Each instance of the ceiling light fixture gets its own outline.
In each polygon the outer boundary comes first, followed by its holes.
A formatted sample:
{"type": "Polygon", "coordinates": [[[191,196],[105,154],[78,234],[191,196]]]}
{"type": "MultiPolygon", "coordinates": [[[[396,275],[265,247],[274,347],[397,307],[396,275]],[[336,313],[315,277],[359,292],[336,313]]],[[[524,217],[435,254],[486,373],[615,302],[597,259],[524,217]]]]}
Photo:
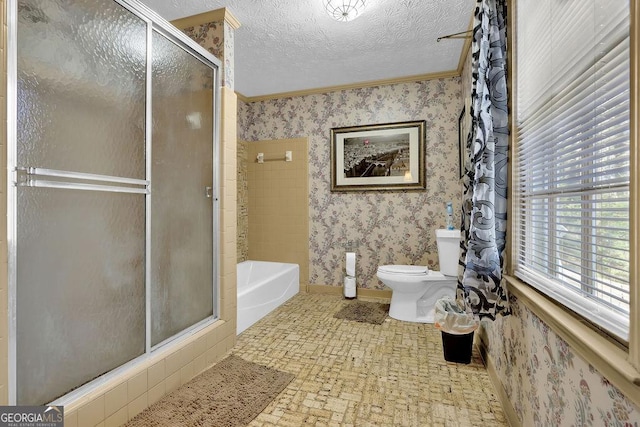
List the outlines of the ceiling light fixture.
{"type": "Polygon", "coordinates": [[[365,0],[323,0],[323,5],[329,16],[338,21],[350,21],[356,18],[364,9],[366,5],[365,0]]]}

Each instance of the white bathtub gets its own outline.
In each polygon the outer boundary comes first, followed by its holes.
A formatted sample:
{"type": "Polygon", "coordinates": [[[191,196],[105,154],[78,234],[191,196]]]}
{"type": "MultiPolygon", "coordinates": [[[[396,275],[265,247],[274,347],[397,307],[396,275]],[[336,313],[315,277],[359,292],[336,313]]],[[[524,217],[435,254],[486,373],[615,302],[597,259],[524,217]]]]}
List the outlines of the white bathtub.
{"type": "Polygon", "coordinates": [[[245,261],[237,264],[237,334],[239,334],[299,292],[299,264],[257,261],[245,261]]]}

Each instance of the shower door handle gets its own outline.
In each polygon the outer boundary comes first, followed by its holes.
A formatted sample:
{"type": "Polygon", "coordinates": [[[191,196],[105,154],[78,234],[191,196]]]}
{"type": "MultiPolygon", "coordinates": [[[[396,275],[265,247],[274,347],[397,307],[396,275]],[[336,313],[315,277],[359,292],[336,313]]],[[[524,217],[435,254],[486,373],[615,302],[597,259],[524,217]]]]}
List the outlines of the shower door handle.
{"type": "Polygon", "coordinates": [[[150,194],[149,187],[150,181],[124,177],[94,174],[71,171],[58,170],[34,167],[19,167],[15,169],[16,174],[15,185],[26,187],[34,187],[97,191],[139,194],[150,194]]]}
{"type": "Polygon", "coordinates": [[[205,188],[205,196],[208,198],[213,198],[213,188],[208,186],[206,187],[205,188]]]}

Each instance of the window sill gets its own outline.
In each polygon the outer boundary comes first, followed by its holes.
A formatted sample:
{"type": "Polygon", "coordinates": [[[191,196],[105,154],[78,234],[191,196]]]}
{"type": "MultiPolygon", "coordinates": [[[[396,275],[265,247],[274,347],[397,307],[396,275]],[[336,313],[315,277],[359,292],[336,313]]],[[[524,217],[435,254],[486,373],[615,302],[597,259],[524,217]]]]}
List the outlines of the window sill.
{"type": "Polygon", "coordinates": [[[628,352],[620,348],[604,336],[572,315],[568,311],[557,305],[545,296],[513,276],[505,276],[508,284],[509,291],[521,301],[537,316],[553,329],[560,337],[564,339],[575,352],[589,363],[602,375],[622,392],[627,398],[640,407],[640,373],[629,361],[629,356],[628,352]]]}

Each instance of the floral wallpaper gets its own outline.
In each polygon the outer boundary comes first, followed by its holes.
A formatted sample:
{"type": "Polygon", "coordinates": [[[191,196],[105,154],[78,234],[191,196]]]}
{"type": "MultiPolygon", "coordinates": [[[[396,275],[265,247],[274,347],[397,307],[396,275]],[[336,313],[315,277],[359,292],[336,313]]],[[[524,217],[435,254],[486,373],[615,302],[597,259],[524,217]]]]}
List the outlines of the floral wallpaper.
{"type": "Polygon", "coordinates": [[[574,353],[570,346],[515,297],[511,296],[510,302],[514,315],[500,319],[493,323],[483,322],[483,327],[487,333],[489,345],[489,354],[512,405],[523,426],[640,426],[640,410],[590,365],[574,353]]]}
{"type": "MultiPolygon", "coordinates": [[[[350,240],[357,243],[357,286],[370,289],[383,289],[384,285],[376,279],[377,266],[385,264],[419,264],[438,269],[435,229],[445,227],[445,203],[452,200],[457,213],[460,205],[457,122],[462,103],[460,78],[449,78],[357,89],[239,104],[239,139],[251,141],[305,137],[309,137],[309,180],[310,242],[309,246],[310,284],[341,286],[344,272],[344,247],[350,240]],[[426,119],[426,191],[413,192],[403,191],[336,193],[330,192],[330,128],[337,127],[395,122],[426,119]]],[[[459,216],[453,220],[459,223],[459,216]]]]}
{"type": "Polygon", "coordinates": [[[221,68],[222,78],[221,85],[227,87],[232,90],[234,89],[234,37],[235,39],[234,29],[225,21],[217,21],[193,27],[187,27],[182,30],[185,34],[209,51],[213,55],[220,60],[222,64],[221,68]]]}
{"type": "Polygon", "coordinates": [[[235,30],[230,24],[224,21],[224,39],[223,43],[224,47],[224,58],[220,58],[223,63],[222,68],[223,73],[221,85],[227,87],[232,90],[234,90],[234,77],[235,37],[235,30]]]}

